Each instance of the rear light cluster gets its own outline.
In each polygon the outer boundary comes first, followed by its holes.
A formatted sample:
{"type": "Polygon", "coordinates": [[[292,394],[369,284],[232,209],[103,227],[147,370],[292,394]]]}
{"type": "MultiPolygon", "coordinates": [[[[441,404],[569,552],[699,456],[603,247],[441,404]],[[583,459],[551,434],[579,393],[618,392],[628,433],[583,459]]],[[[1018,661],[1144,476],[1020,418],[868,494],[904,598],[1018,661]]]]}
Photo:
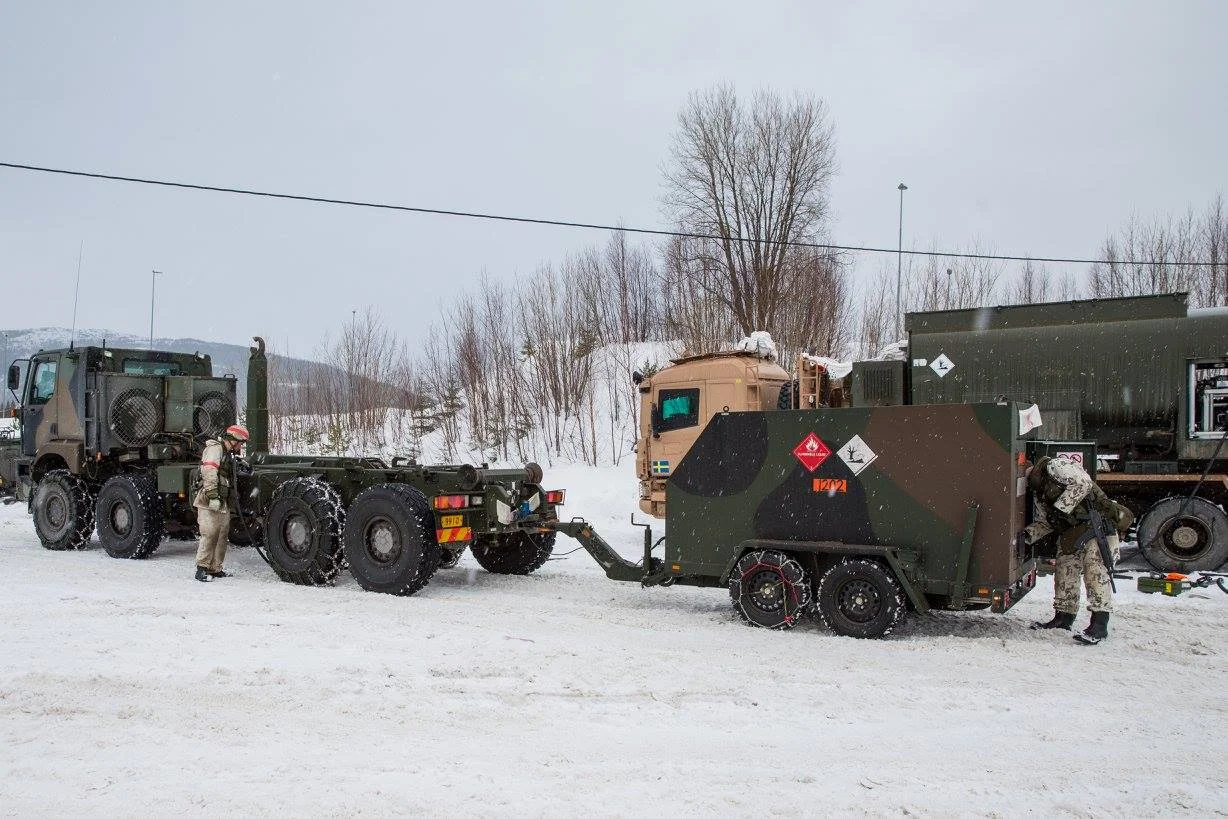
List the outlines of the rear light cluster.
{"type": "Polygon", "coordinates": [[[433,498],[433,507],[437,510],[460,509],[468,507],[479,506],[483,505],[483,495],[441,495],[433,498]]]}
{"type": "Polygon", "coordinates": [[[552,490],[547,492],[546,493],[546,503],[554,505],[563,505],[565,500],[565,490],[552,490]]]}

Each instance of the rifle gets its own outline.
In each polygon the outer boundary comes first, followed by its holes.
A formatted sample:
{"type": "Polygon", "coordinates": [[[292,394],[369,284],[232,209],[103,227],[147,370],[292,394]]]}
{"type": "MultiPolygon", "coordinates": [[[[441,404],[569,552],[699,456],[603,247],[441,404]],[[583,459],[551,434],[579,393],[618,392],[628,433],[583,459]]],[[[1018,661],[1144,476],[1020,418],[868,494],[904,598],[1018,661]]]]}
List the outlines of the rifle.
{"type": "Polygon", "coordinates": [[[1110,547],[1108,542],[1109,530],[1101,514],[1095,508],[1089,508],[1089,531],[1081,539],[1080,547],[1089,537],[1094,537],[1098,546],[1098,550],[1107,571],[1113,592],[1117,592],[1114,577],[1114,564],[1110,547]]]}

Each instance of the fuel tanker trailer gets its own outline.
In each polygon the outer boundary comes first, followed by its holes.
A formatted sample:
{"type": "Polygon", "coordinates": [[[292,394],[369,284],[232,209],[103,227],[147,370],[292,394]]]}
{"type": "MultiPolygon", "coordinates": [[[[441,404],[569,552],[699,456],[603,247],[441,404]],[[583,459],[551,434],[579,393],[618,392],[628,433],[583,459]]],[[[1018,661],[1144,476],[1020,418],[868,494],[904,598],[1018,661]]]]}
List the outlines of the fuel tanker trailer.
{"type": "Polygon", "coordinates": [[[1035,556],[1018,538],[1026,513],[1024,406],[1005,402],[957,405],[779,410],[776,403],[789,375],[774,362],[746,352],[730,352],[681,359],[638,383],[644,412],[637,453],[643,510],[668,521],[662,557],[655,557],[651,529],[645,525],[643,559],[635,564],[620,556],[582,519],[546,521],[541,526],[577,538],[614,579],[654,586],[683,585],[726,588],[739,615],[750,625],[785,630],[815,615],[839,635],[869,638],[887,635],[909,611],[986,609],[1004,613],[1035,586],[1035,556]]]}

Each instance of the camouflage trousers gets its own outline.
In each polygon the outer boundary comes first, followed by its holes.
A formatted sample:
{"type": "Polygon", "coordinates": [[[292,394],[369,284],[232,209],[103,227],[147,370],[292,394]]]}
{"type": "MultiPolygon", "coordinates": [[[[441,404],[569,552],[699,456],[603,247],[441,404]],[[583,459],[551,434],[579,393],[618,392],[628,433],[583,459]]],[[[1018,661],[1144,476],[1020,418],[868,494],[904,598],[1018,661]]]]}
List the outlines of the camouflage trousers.
{"type": "Polygon", "coordinates": [[[209,509],[196,507],[197,519],[200,532],[200,538],[196,561],[196,565],[211,572],[221,571],[227,551],[230,516],[229,511],[213,511],[209,509]]]}
{"type": "MultiPolygon", "coordinates": [[[[1080,608],[1082,585],[1086,585],[1089,611],[1098,612],[1113,612],[1113,595],[1108,568],[1104,564],[1095,540],[1089,540],[1085,545],[1069,554],[1058,553],[1055,567],[1054,584],[1055,595],[1054,606],[1056,611],[1076,615],[1080,608]]],[[[1108,541],[1110,550],[1115,560],[1119,549],[1119,540],[1116,535],[1110,535],[1108,541]]]]}

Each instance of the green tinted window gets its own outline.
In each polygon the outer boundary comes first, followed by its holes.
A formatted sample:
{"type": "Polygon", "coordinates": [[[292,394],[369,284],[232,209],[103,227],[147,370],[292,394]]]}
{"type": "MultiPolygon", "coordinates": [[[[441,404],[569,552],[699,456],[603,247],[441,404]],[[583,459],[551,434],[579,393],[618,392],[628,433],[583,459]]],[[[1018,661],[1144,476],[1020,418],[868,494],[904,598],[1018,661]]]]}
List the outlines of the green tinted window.
{"type": "Polygon", "coordinates": [[[664,389],[659,392],[659,412],[657,432],[663,432],[697,425],[699,421],[699,389],[670,390],[664,389]]]}

